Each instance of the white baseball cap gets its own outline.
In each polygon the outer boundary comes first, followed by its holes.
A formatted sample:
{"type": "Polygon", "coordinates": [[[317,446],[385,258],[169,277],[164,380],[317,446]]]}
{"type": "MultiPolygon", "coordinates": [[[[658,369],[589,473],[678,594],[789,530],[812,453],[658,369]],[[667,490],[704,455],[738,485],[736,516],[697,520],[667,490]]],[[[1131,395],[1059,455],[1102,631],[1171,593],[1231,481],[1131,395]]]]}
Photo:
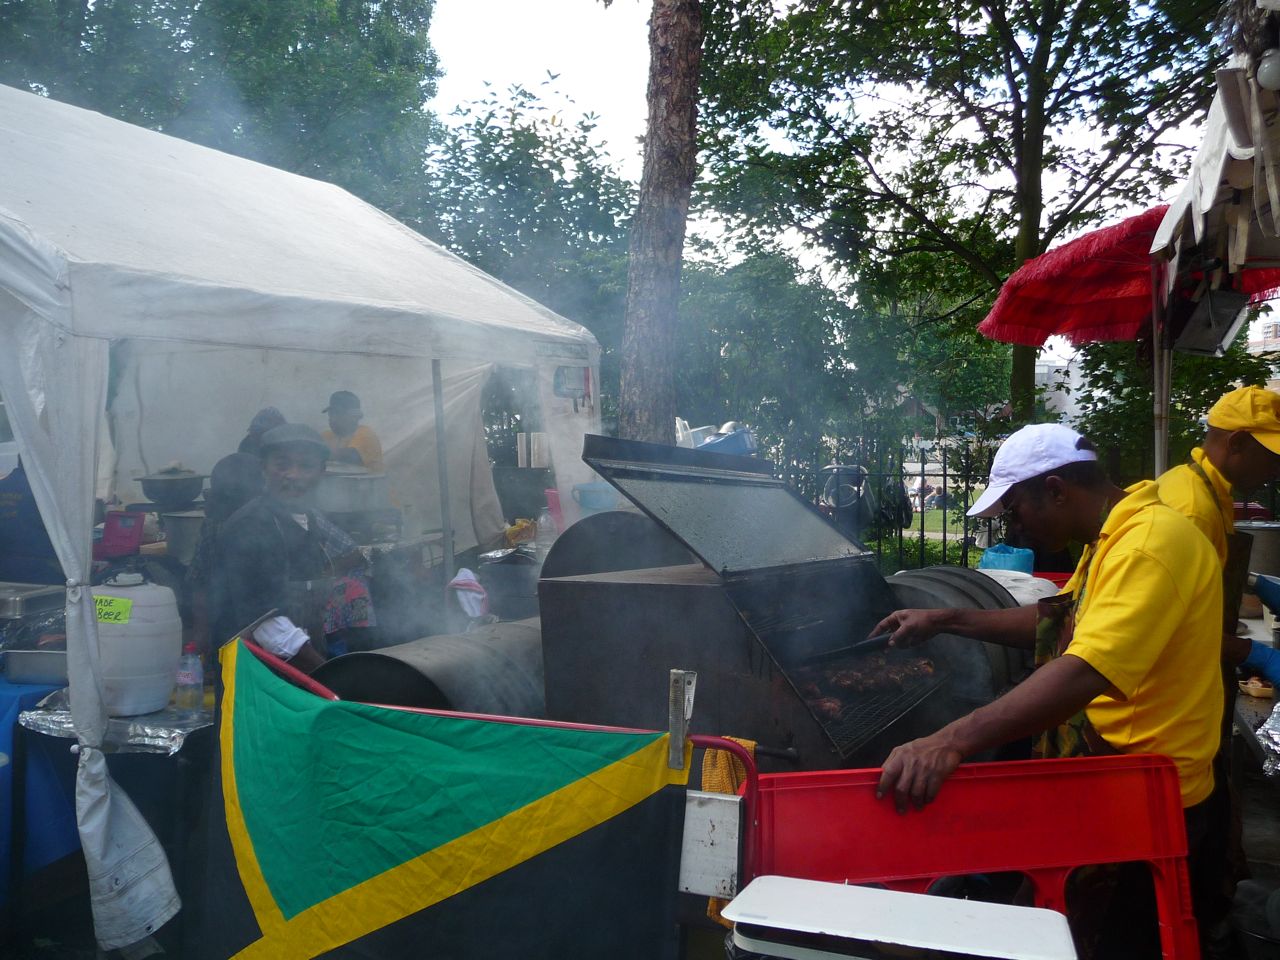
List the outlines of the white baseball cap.
{"type": "Polygon", "coordinates": [[[1001,512],[1001,499],[1014,484],[1040,475],[1070,463],[1097,460],[1096,451],[1077,447],[1083,435],[1062,424],[1034,424],[1023,427],[1008,437],[997,452],[992,464],[988,486],[968,512],[969,517],[995,517],[1001,512]]]}

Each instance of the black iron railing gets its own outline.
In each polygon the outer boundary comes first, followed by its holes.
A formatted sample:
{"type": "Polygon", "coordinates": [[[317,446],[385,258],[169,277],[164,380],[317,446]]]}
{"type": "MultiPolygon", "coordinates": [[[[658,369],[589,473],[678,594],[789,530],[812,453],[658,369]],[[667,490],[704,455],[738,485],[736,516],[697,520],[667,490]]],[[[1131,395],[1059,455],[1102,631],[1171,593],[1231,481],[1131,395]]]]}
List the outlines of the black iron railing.
{"type": "Polygon", "coordinates": [[[891,445],[861,439],[839,445],[850,454],[840,462],[817,470],[817,477],[792,468],[785,477],[846,531],[875,551],[882,568],[890,572],[942,563],[975,566],[983,548],[993,541],[993,521],[969,519],[964,515],[986,484],[995,445],[979,441],[950,439],[891,445]]]}

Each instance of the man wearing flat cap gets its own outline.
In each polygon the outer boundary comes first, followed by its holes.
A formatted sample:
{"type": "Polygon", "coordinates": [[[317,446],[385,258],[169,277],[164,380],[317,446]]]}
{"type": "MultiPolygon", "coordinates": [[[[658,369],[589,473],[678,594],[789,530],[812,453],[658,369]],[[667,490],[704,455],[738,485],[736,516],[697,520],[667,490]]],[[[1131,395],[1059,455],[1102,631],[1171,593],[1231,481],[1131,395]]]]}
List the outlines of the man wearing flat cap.
{"type": "MultiPolygon", "coordinates": [[[[1022,428],[1006,440],[993,461],[988,487],[969,512],[971,516],[1008,515],[1037,547],[1057,551],[1072,541],[1087,544],[1075,572],[1062,593],[1035,606],[1004,610],[899,610],[885,618],[872,633],[891,632],[893,645],[908,646],[944,632],[1036,650],[1037,670],[1014,690],[929,736],[897,747],[885,762],[877,793],[893,795],[900,812],[929,803],[964,757],[1038,733],[1037,754],[1047,757],[1115,753],[1156,753],[1171,757],[1177,769],[1189,840],[1194,889],[1202,851],[1223,700],[1218,668],[1221,631],[1221,566],[1211,544],[1182,515],[1159,500],[1155,481],[1144,481],[1123,490],[1107,481],[1091,443],[1065,425],[1041,424],[1022,428]]],[[[1081,828],[1106,811],[1082,812],[1081,828]]]]}
{"type": "Polygon", "coordinates": [[[362,466],[372,473],[383,473],[385,469],[381,444],[377,434],[367,425],[360,423],[363,413],[359,398],[352,391],[338,390],[331,395],[328,406],[322,411],[328,414],[329,428],[320,436],[328,446],[331,458],[339,462],[362,466]]]}
{"type": "Polygon", "coordinates": [[[267,650],[308,672],[325,660],[324,626],[325,610],[337,576],[364,563],[355,542],[311,506],[311,497],[323,474],[330,449],[315,430],[302,424],[283,424],[264,433],[261,445],[265,490],[234,513],[219,531],[216,564],[227,588],[230,620],[243,628],[274,609],[278,613],[255,629],[253,639],[267,650]]]}
{"type": "Polygon", "coordinates": [[[1189,518],[1211,542],[1224,569],[1224,656],[1233,666],[1249,656],[1249,666],[1274,672],[1276,680],[1280,680],[1280,663],[1269,663],[1270,649],[1234,636],[1240,599],[1248,569],[1249,540],[1235,532],[1233,489],[1246,494],[1280,477],[1280,394],[1255,386],[1245,386],[1227,393],[1209,410],[1204,444],[1192,450],[1188,462],[1171,469],[1158,478],[1160,499],[1189,518]]]}

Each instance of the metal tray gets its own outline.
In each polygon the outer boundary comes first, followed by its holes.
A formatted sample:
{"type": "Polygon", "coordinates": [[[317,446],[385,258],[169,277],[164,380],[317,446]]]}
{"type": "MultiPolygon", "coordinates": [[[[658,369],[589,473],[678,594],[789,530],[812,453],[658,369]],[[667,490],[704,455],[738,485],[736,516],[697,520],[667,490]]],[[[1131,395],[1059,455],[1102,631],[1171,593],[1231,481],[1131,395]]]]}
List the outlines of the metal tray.
{"type": "Polygon", "coordinates": [[[65,605],[65,587],[11,582],[0,582],[0,619],[16,619],[32,614],[58,608],[65,605]]]}
{"type": "Polygon", "coordinates": [[[4,667],[6,678],[13,683],[46,684],[64,684],[68,683],[66,651],[30,650],[9,650],[4,652],[4,667]]]}

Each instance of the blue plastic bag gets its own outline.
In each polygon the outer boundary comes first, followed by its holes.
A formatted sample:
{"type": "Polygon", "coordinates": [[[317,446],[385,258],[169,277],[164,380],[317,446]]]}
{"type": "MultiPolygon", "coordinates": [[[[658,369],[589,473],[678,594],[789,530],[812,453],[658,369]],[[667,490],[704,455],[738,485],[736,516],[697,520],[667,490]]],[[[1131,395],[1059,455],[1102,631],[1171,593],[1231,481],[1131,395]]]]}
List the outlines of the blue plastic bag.
{"type": "Polygon", "coordinates": [[[1029,549],[1012,547],[1004,543],[998,543],[984,550],[979,562],[979,569],[991,569],[1012,570],[1032,574],[1034,565],[1034,552],[1029,549]]]}

